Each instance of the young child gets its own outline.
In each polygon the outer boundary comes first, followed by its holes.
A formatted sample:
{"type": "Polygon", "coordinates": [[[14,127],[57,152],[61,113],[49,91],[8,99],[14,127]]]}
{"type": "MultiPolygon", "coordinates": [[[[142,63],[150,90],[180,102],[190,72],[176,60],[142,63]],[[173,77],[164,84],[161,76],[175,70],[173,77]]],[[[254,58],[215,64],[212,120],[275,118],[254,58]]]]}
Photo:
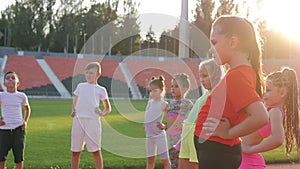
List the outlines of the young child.
{"type": "Polygon", "coordinates": [[[158,128],[157,123],[161,123],[163,119],[164,112],[168,111],[167,110],[167,102],[161,99],[164,97],[165,90],[164,79],[161,75],[159,78],[152,77],[152,79],[149,84],[149,89],[151,98],[148,103],[146,110],[144,122],[144,127],[146,134],[146,144],[148,160],[147,163],[147,169],[154,169],[155,165],[156,155],[156,148],[159,154],[163,165],[165,169],[171,169],[168,153],[168,149],[166,135],[165,131],[158,128]]]}
{"type": "Polygon", "coordinates": [[[30,108],[26,94],[22,92],[17,91],[17,87],[21,84],[18,76],[15,72],[7,72],[4,76],[4,84],[7,90],[6,92],[0,92],[0,101],[2,113],[2,126],[0,126],[0,169],[5,169],[6,163],[6,159],[9,152],[11,148],[13,151],[15,166],[16,169],[22,169],[23,167],[24,152],[25,142],[25,132],[30,115],[30,108]],[[24,109],[24,115],[22,118],[22,105],[24,109]]]}
{"type": "Polygon", "coordinates": [[[247,19],[235,16],[222,16],[213,23],[210,38],[212,46],[210,50],[216,62],[221,65],[228,64],[230,68],[226,73],[225,77],[221,80],[219,84],[214,88],[201,109],[197,119],[194,135],[194,142],[196,149],[199,162],[198,165],[199,169],[214,169],[218,168],[227,169],[237,169],[241,162],[241,141],[239,137],[249,134],[257,130],[268,123],[268,113],[261,99],[263,88],[260,48],[253,25],[247,19]],[[229,118],[230,126],[217,126],[222,117],[229,118]]]}
{"type": "Polygon", "coordinates": [[[292,148],[295,142],[297,151],[300,147],[299,119],[298,98],[299,91],[298,86],[297,75],[295,71],[289,68],[286,68],[281,71],[275,72],[267,76],[266,83],[266,91],[264,95],[264,101],[268,108],[270,120],[269,123],[260,129],[246,136],[242,137],[243,142],[242,143],[242,162],[239,169],[265,169],[266,165],[262,156],[260,152],[268,151],[276,148],[283,144],[285,136],[286,144],[286,152],[287,154],[291,153],[292,148]]]}
{"type": "Polygon", "coordinates": [[[179,169],[197,169],[198,167],[198,163],[196,150],[194,144],[194,134],[195,122],[199,113],[200,109],[206,100],[212,89],[220,80],[222,76],[222,71],[221,67],[216,64],[213,59],[209,59],[200,63],[199,68],[200,77],[200,81],[203,87],[208,90],[195,102],[195,103],[192,109],[187,117],[184,121],[182,129],[181,140],[177,143],[176,148],[177,149],[181,148],[180,149],[179,156],[179,169]]]}
{"type": "Polygon", "coordinates": [[[159,125],[160,128],[167,130],[168,136],[168,147],[170,148],[169,153],[172,168],[177,169],[178,167],[179,155],[179,151],[178,151],[172,147],[180,140],[180,136],[182,131],[182,125],[186,115],[189,113],[193,106],[193,104],[191,100],[185,98],[186,95],[190,87],[190,83],[188,75],[184,74],[176,74],[173,79],[171,83],[171,91],[173,98],[175,99],[170,101],[168,105],[168,109],[166,117],[166,126],[161,123],[159,125]]]}
{"type": "Polygon", "coordinates": [[[103,161],[101,151],[101,128],[100,117],[108,114],[111,110],[110,101],[109,103],[107,92],[105,88],[97,84],[97,80],[101,75],[101,68],[99,62],[91,62],[86,66],[85,71],[85,77],[87,82],[79,84],[74,92],[75,96],[73,103],[72,111],[71,115],[73,118],[72,133],[71,144],[72,158],[71,169],[79,169],[79,164],[80,154],[83,149],[85,142],[87,147],[88,152],[92,152],[96,169],[103,169],[103,161]],[[99,108],[100,99],[104,107],[103,112],[99,108]]]}

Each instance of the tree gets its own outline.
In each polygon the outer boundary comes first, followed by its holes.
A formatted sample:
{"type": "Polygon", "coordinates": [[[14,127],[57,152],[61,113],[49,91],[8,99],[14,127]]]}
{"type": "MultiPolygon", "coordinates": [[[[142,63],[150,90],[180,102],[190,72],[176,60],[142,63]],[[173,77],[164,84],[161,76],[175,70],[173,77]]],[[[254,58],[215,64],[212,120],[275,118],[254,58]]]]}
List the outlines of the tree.
{"type": "Polygon", "coordinates": [[[8,42],[9,42],[8,38],[9,38],[8,34],[9,30],[8,28],[10,28],[10,23],[8,19],[6,17],[4,13],[1,13],[0,24],[0,35],[1,33],[0,42],[0,46],[9,46],[8,42]]]}
{"type": "Polygon", "coordinates": [[[35,33],[33,28],[34,14],[31,8],[25,3],[16,1],[16,4],[11,6],[11,14],[7,15],[12,17],[10,18],[11,26],[12,43],[11,45],[22,49],[29,50],[34,50],[36,46],[36,33],[35,33]]]}
{"type": "Polygon", "coordinates": [[[120,40],[122,40],[114,46],[112,50],[112,54],[116,54],[129,55],[139,50],[141,38],[139,34],[140,34],[140,27],[138,22],[137,13],[137,8],[139,5],[138,3],[134,2],[131,0],[126,0],[128,1],[123,1],[123,11],[124,15],[118,18],[118,24],[117,22],[118,27],[116,30],[116,38],[120,40]]]}
{"type": "Polygon", "coordinates": [[[193,23],[195,25],[200,29],[209,37],[210,32],[211,28],[211,25],[214,19],[213,12],[213,11],[215,8],[215,2],[213,2],[210,0],[199,0],[199,1],[196,6],[196,13],[194,16],[195,19],[193,23]]]}
{"type": "MultiPolygon", "coordinates": [[[[126,13],[126,16],[118,20],[119,0],[107,0],[103,3],[99,3],[95,0],[91,1],[90,6],[83,6],[83,0],[60,0],[60,7],[56,11],[54,10],[55,0],[15,0],[15,3],[2,12],[0,20],[0,30],[5,36],[1,39],[0,44],[7,45],[26,50],[35,50],[39,49],[43,50],[59,52],[79,52],[83,45],[94,33],[105,25],[109,23],[115,24],[113,30],[116,34],[116,36],[123,36],[127,29],[128,31],[139,32],[139,26],[136,18],[129,16],[129,15],[137,13],[137,3],[132,0],[123,0],[123,9],[126,13]]],[[[135,51],[139,49],[139,43],[140,37],[136,32],[135,35],[129,39],[124,41],[122,45],[116,46],[115,51],[123,50],[127,55],[131,51],[135,51]],[[132,49],[128,48],[128,44],[129,40],[132,44],[132,49]]],[[[104,42],[108,42],[109,40],[105,38],[104,42]]]]}
{"type": "MultiPolygon", "coordinates": [[[[145,36],[146,39],[143,42],[141,46],[142,49],[157,48],[158,44],[158,41],[156,36],[153,30],[152,31],[152,26],[150,26],[148,31],[146,35],[145,36]]],[[[151,54],[154,56],[155,56],[155,54],[151,54]]]]}
{"type": "Polygon", "coordinates": [[[15,4],[12,5],[2,12],[2,20],[5,18],[8,24],[6,24],[6,30],[10,30],[12,42],[11,45],[15,47],[20,48],[24,50],[35,50],[42,46],[45,42],[44,38],[45,38],[47,30],[47,26],[51,26],[51,22],[49,21],[51,18],[48,13],[52,13],[52,7],[54,6],[55,0],[42,0],[20,1],[16,0],[15,4]]]}
{"type": "Polygon", "coordinates": [[[215,4],[218,4],[214,1],[208,0],[198,0],[198,1],[195,12],[197,13],[194,16],[195,19],[193,23],[195,25],[201,29],[209,38],[212,23],[218,16],[228,14],[235,14],[239,11],[237,11],[238,7],[238,4],[234,3],[234,0],[219,0],[218,6],[215,4]],[[216,9],[216,12],[213,11],[216,9]]]}
{"type": "Polygon", "coordinates": [[[179,25],[177,25],[173,30],[167,31],[162,32],[160,36],[159,44],[159,48],[165,50],[166,56],[170,55],[168,54],[169,52],[171,55],[172,56],[176,55],[177,57],[178,53],[179,41],[174,37],[178,37],[179,35],[179,25]],[[175,36],[176,35],[178,36],[175,36]]]}

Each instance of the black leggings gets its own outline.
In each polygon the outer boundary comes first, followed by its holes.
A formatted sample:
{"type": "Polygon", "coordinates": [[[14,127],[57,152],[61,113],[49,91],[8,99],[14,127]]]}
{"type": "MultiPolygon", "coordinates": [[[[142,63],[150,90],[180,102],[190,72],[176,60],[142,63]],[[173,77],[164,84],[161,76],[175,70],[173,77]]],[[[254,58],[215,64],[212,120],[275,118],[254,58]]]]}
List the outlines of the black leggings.
{"type": "Polygon", "coordinates": [[[200,143],[200,138],[195,136],[194,137],[194,142],[197,153],[197,157],[199,162],[198,165],[198,169],[237,169],[240,165],[242,157],[241,156],[241,144],[238,144],[231,147],[232,146],[225,145],[220,143],[207,140],[203,142],[200,143]]]}

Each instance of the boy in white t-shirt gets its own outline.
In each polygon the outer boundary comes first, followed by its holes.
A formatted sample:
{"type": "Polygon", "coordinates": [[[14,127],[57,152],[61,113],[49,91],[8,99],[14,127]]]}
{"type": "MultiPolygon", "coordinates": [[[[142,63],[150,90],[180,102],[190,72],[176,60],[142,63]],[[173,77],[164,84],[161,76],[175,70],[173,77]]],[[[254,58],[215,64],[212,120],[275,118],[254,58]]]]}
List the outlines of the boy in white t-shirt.
{"type": "Polygon", "coordinates": [[[6,92],[0,92],[0,100],[2,115],[0,122],[0,169],[5,169],[6,163],[6,159],[9,151],[12,149],[13,151],[15,166],[16,169],[22,169],[23,167],[25,140],[25,131],[30,115],[30,108],[27,97],[25,93],[17,91],[17,87],[18,87],[20,83],[19,78],[15,72],[7,72],[4,76],[4,84],[7,90],[6,92]],[[24,109],[24,118],[22,115],[22,106],[24,109]]]}
{"type": "Polygon", "coordinates": [[[110,113],[111,108],[106,89],[103,87],[97,84],[97,80],[101,75],[101,65],[97,62],[91,62],[86,66],[85,71],[85,77],[87,82],[78,84],[78,85],[74,92],[75,96],[73,103],[72,111],[71,115],[74,119],[73,118],[72,133],[71,144],[72,158],[71,169],[79,169],[79,164],[80,154],[84,147],[85,143],[87,148],[88,152],[92,152],[96,169],[103,169],[103,161],[101,151],[101,128],[100,117],[110,113]],[[99,106],[100,100],[105,108],[102,112],[99,107],[99,106]]]}

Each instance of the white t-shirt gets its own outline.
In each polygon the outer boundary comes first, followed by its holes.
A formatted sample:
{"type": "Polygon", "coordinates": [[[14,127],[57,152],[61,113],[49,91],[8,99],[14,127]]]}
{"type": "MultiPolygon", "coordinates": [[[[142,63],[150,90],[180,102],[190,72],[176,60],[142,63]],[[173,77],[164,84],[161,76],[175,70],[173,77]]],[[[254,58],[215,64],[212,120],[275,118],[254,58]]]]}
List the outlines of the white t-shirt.
{"type": "Polygon", "coordinates": [[[99,116],[95,111],[99,106],[100,101],[102,100],[106,100],[108,99],[108,95],[106,89],[103,87],[97,84],[90,84],[86,82],[86,83],[79,83],[74,93],[78,98],[77,103],[75,108],[76,110],[76,116],[80,118],[92,118],[99,117],[99,116]]]}
{"type": "Polygon", "coordinates": [[[22,111],[22,106],[29,105],[27,96],[22,92],[18,92],[18,91],[13,93],[5,92],[1,92],[0,95],[0,101],[2,114],[3,120],[5,123],[5,125],[1,126],[0,125],[0,129],[13,129],[18,127],[22,125],[23,124],[22,111]]]}

